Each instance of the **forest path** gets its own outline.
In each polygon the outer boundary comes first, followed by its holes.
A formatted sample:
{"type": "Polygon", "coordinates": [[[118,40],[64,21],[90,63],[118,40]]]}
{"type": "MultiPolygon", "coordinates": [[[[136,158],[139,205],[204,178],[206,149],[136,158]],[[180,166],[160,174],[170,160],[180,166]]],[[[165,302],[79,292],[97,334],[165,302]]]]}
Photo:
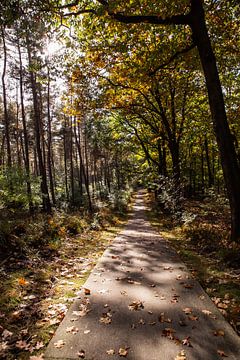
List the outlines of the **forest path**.
{"type": "Polygon", "coordinates": [[[156,231],[146,219],[146,211],[144,203],[144,193],[138,192],[132,215],[124,229],[105,252],[89,277],[82,291],[82,296],[73,303],[48,346],[44,359],[73,359],[100,360],[125,358],[131,360],[220,360],[226,355],[229,360],[240,360],[240,339],[218,310],[199,284],[191,275],[176,253],[156,231]]]}

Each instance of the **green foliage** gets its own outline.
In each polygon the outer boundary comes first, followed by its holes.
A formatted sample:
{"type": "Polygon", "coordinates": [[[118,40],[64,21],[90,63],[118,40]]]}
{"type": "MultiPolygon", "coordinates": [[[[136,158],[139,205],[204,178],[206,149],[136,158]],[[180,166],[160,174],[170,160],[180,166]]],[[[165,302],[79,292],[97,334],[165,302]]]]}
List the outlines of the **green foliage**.
{"type": "Polygon", "coordinates": [[[0,207],[5,207],[11,209],[24,209],[28,208],[29,201],[26,184],[28,180],[31,182],[32,194],[32,201],[35,206],[39,205],[41,201],[40,194],[40,178],[33,175],[30,176],[30,179],[28,179],[27,174],[20,168],[15,167],[11,169],[1,169],[0,174],[0,207]]]}
{"type": "Polygon", "coordinates": [[[109,200],[110,200],[111,205],[114,210],[119,212],[120,213],[125,214],[127,210],[128,205],[130,200],[131,194],[131,189],[126,189],[128,190],[116,190],[114,193],[110,194],[109,200]]]}

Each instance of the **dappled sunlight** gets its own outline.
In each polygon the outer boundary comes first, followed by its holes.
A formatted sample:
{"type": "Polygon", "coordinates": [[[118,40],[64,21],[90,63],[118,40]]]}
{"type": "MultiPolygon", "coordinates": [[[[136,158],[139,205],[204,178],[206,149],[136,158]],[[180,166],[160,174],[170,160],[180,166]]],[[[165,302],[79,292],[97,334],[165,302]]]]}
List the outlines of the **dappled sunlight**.
{"type": "MultiPolygon", "coordinates": [[[[71,307],[67,315],[50,344],[46,354],[46,358],[72,359],[77,358],[77,354],[82,348],[88,360],[105,360],[108,356],[106,352],[110,350],[115,352],[111,359],[117,359],[119,348],[125,349],[128,360],[155,360],[159,359],[170,360],[174,359],[181,350],[185,349],[188,360],[195,360],[218,359],[217,351],[223,349],[230,359],[237,360],[240,354],[236,335],[200,286],[192,277],[178,256],[156,232],[144,218],[144,205],[135,206],[135,212],[125,228],[106,251],[82,289],[80,297],[71,307]],[[224,336],[214,336],[214,330],[217,334],[218,329],[223,329],[224,336]],[[60,340],[64,340],[64,345],[59,348],[56,347],[60,340]],[[75,335],[65,329],[73,329],[77,330],[75,335]]],[[[139,195],[138,201],[142,204],[142,200],[139,195]]]]}

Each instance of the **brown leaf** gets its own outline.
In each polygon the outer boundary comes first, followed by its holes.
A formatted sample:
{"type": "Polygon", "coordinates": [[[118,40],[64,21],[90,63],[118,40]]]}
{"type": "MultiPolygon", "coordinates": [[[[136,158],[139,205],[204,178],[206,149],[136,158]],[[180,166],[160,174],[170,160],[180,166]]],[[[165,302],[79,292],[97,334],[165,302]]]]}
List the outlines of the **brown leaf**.
{"type": "Polygon", "coordinates": [[[35,346],[35,349],[38,350],[44,347],[44,343],[42,342],[40,342],[38,341],[35,346]]]}
{"type": "Polygon", "coordinates": [[[203,313],[206,315],[210,315],[213,313],[211,311],[207,310],[203,309],[205,310],[202,310],[202,314],[203,313]]]}
{"type": "Polygon", "coordinates": [[[224,336],[225,334],[225,332],[221,329],[217,329],[219,330],[214,331],[214,335],[217,336],[224,336]]]}
{"type": "Polygon", "coordinates": [[[141,282],[135,281],[131,279],[130,280],[129,278],[127,282],[131,284],[137,285],[141,285],[141,282]]]}
{"type": "Polygon", "coordinates": [[[163,313],[161,313],[158,318],[159,322],[161,323],[168,322],[166,323],[170,323],[173,321],[171,319],[167,318],[165,318],[165,314],[163,313]]]}
{"type": "Polygon", "coordinates": [[[77,356],[83,359],[85,358],[85,350],[81,349],[77,354],[77,356]]]}
{"type": "Polygon", "coordinates": [[[134,301],[128,305],[129,310],[134,311],[140,310],[144,308],[144,306],[142,302],[140,301],[134,301]]]}
{"type": "Polygon", "coordinates": [[[91,293],[90,289],[86,288],[84,288],[84,294],[86,295],[90,295],[91,293]]]}
{"type": "Polygon", "coordinates": [[[62,348],[65,344],[66,343],[62,340],[58,340],[55,344],[54,342],[54,347],[58,348],[62,348]]]}
{"type": "Polygon", "coordinates": [[[109,312],[107,313],[103,313],[101,318],[100,316],[99,322],[105,324],[110,324],[112,322],[111,315],[109,312]]]}
{"type": "Polygon", "coordinates": [[[120,355],[118,356],[125,357],[128,355],[128,348],[119,348],[118,354],[120,355]]]}
{"type": "Polygon", "coordinates": [[[183,286],[184,286],[184,288],[188,289],[192,289],[193,287],[193,285],[185,283],[183,286]]]}
{"type": "Polygon", "coordinates": [[[23,350],[28,350],[30,346],[30,344],[29,344],[24,340],[20,340],[18,341],[17,341],[15,345],[16,347],[17,348],[23,350]]]}
{"type": "Polygon", "coordinates": [[[190,336],[186,337],[186,338],[182,340],[182,344],[185,346],[192,347],[192,346],[189,339],[190,339],[190,336]]]}
{"type": "Polygon", "coordinates": [[[183,312],[187,315],[192,313],[192,308],[187,308],[189,307],[185,308],[184,307],[183,312]]]}
{"type": "Polygon", "coordinates": [[[217,353],[222,357],[228,357],[228,355],[226,355],[226,353],[222,350],[217,350],[217,353]]]}
{"type": "Polygon", "coordinates": [[[229,306],[225,303],[218,303],[217,306],[218,308],[223,309],[227,309],[228,307],[229,306]]]}
{"type": "Polygon", "coordinates": [[[66,330],[67,333],[77,334],[79,330],[77,327],[73,326],[69,327],[67,327],[66,330]]]}

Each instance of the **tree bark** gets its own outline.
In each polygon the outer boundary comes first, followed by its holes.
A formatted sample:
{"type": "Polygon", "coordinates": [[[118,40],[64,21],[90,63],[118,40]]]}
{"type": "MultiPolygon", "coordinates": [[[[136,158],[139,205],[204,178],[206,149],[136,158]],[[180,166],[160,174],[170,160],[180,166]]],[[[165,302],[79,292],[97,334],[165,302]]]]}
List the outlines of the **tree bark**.
{"type": "MultiPolygon", "coordinates": [[[[41,145],[41,119],[39,105],[37,90],[36,77],[33,71],[31,69],[30,73],[31,87],[33,99],[34,117],[34,122],[36,142],[36,149],[38,160],[39,171],[41,178],[41,188],[43,208],[44,212],[51,213],[51,204],[48,189],[46,170],[44,163],[44,159],[42,150],[41,145]]],[[[28,36],[27,39],[27,47],[28,59],[30,67],[32,66],[32,56],[28,36]]]]}
{"type": "Polygon", "coordinates": [[[7,102],[6,87],[5,80],[7,64],[7,51],[5,37],[5,30],[3,26],[1,26],[1,31],[3,46],[3,61],[2,82],[3,95],[4,115],[5,135],[6,140],[7,152],[7,165],[10,169],[12,166],[12,159],[11,148],[10,135],[9,122],[9,118],[7,102]]]}
{"type": "Polygon", "coordinates": [[[26,121],[25,110],[24,100],[23,79],[23,74],[22,57],[21,50],[19,42],[19,38],[18,41],[17,45],[18,49],[19,63],[19,73],[20,91],[21,113],[23,128],[24,146],[24,150],[25,154],[24,159],[26,174],[26,181],[28,198],[29,210],[31,212],[33,211],[32,192],[31,188],[30,173],[29,152],[29,143],[27,127],[26,121]]]}
{"type": "Polygon", "coordinates": [[[231,213],[231,239],[240,242],[240,170],[232,135],[229,128],[225,107],[221,84],[215,58],[206,25],[202,0],[191,0],[190,25],[192,29],[193,38],[198,50],[205,77],[210,107],[216,138],[218,145],[225,182],[230,203],[231,213]]]}

